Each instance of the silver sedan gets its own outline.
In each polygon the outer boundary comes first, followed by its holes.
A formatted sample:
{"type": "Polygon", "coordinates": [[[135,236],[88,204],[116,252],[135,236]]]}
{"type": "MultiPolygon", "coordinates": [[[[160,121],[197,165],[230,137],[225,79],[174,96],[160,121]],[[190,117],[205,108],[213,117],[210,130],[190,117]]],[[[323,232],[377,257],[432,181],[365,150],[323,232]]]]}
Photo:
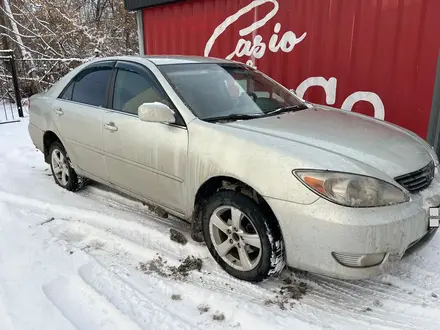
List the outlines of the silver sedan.
{"type": "Polygon", "coordinates": [[[79,190],[88,179],[100,182],[191,222],[193,239],[205,241],[212,256],[226,272],[240,279],[258,281],[279,274],[286,264],[291,267],[345,279],[368,278],[387,271],[411,248],[428,241],[437,230],[440,188],[439,161],[433,149],[423,140],[407,130],[366,116],[304,102],[292,92],[257,70],[240,63],[203,57],[104,57],[84,64],[73,70],[47,91],[30,98],[29,134],[51,168],[56,183],[67,190],[79,190]]]}

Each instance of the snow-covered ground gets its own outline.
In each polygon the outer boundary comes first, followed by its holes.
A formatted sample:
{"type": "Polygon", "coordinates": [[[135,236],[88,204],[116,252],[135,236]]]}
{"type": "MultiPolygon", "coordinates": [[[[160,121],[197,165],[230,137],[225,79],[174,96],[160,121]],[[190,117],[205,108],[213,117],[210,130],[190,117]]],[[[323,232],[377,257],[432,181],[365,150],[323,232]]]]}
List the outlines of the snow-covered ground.
{"type": "Polygon", "coordinates": [[[254,285],[231,278],[216,265],[203,245],[193,242],[189,237],[189,225],[176,219],[164,219],[153,214],[141,203],[130,199],[94,183],[78,193],[70,193],[55,185],[48,166],[32,144],[27,132],[27,118],[20,122],[0,125],[0,329],[46,329],[124,329],[294,329],[440,329],[440,241],[440,234],[422,251],[403,260],[398,269],[391,274],[376,279],[350,282],[330,279],[315,275],[285,271],[282,278],[254,285]],[[201,271],[190,271],[188,276],[171,271],[169,266],[178,265],[187,255],[202,259],[203,265],[201,271]],[[180,231],[189,239],[187,245],[181,245],[169,239],[170,228],[180,231]]]}

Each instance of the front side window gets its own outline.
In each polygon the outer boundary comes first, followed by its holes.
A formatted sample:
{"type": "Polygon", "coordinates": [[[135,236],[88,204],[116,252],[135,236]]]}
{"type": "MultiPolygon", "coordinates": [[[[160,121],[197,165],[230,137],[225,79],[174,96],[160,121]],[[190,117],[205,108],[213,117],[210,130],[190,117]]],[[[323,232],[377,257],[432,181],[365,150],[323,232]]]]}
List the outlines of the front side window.
{"type": "Polygon", "coordinates": [[[76,77],[72,95],[72,101],[78,102],[90,105],[97,106],[105,106],[107,86],[112,72],[112,68],[108,66],[106,67],[94,67],[86,69],[82,72],[76,77]]]}
{"type": "Polygon", "coordinates": [[[161,102],[170,106],[169,102],[165,101],[163,96],[158,90],[150,77],[146,74],[139,73],[134,71],[123,68],[119,68],[116,76],[113,100],[113,109],[136,115],[138,114],[138,107],[144,103],[161,102]]]}
{"type": "Polygon", "coordinates": [[[307,108],[303,103],[284,87],[268,78],[260,72],[240,65],[204,64],[177,64],[160,66],[160,69],[176,91],[197,117],[207,120],[235,115],[263,116],[279,109],[294,107],[301,109],[307,108]]]}

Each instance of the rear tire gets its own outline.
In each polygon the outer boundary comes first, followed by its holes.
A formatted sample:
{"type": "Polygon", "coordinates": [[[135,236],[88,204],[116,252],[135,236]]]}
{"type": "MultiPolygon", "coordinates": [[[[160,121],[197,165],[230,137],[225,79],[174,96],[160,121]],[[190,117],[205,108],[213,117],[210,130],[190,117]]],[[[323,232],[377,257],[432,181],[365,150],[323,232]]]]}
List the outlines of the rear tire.
{"type": "Polygon", "coordinates": [[[281,231],[276,220],[268,214],[263,209],[255,200],[237,192],[228,190],[215,193],[204,205],[202,212],[203,236],[211,254],[218,264],[229,274],[239,279],[252,282],[259,282],[269,277],[279,275],[285,267],[284,249],[281,231]]]}
{"type": "Polygon", "coordinates": [[[61,187],[70,191],[75,191],[79,189],[79,182],[78,177],[74,169],[72,168],[70,160],[65,149],[61,143],[57,141],[52,143],[49,152],[49,156],[52,174],[56,183],[61,187]]]}

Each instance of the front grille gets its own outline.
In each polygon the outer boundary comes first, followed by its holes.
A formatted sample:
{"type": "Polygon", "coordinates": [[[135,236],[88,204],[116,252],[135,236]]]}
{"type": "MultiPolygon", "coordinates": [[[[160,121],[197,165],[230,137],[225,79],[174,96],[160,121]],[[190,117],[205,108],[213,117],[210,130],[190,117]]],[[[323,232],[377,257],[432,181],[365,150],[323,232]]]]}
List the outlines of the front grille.
{"type": "Polygon", "coordinates": [[[405,188],[411,193],[416,193],[421,191],[428,187],[432,181],[434,177],[435,166],[432,160],[428,165],[421,169],[414,172],[397,177],[395,179],[399,184],[405,188]]]}

